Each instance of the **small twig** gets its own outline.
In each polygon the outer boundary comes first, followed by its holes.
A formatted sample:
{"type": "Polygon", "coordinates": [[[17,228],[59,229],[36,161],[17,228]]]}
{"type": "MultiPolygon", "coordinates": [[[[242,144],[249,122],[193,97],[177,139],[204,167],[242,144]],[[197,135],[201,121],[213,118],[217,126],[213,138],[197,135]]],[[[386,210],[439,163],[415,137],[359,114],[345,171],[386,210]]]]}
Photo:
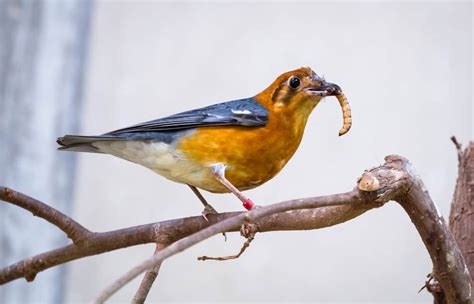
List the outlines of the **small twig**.
{"type": "MultiPolygon", "coordinates": [[[[450,139],[455,143],[458,157],[458,168],[456,184],[452,199],[449,217],[449,227],[464,257],[467,267],[465,271],[470,273],[470,283],[474,288],[474,141],[468,142],[463,149],[454,136],[450,139]]],[[[438,290],[436,289],[432,294],[435,299],[435,303],[443,303],[443,299],[448,297],[443,297],[450,288],[440,282],[438,290]]],[[[474,290],[472,290],[472,300],[471,304],[474,303],[474,290]]]]}
{"type": "MultiPolygon", "coordinates": [[[[152,269],[147,271],[144,276],[140,285],[132,301],[133,304],[140,304],[145,303],[145,301],[154,282],[158,275],[161,265],[161,263],[152,268],[152,269]]],[[[167,246],[161,243],[157,243],[156,246],[154,254],[155,254],[167,246]]]]}
{"type": "Polygon", "coordinates": [[[44,219],[62,230],[75,244],[79,244],[84,240],[92,235],[93,233],[69,217],[58,210],[40,201],[11,189],[0,186],[0,200],[7,202],[29,211],[34,215],[44,219]]]}
{"type": "Polygon", "coordinates": [[[451,136],[451,138],[450,138],[453,143],[455,144],[456,148],[458,151],[461,150],[462,150],[462,145],[458,142],[456,137],[455,136],[451,136]]]}
{"type": "Polygon", "coordinates": [[[429,273],[427,276],[428,280],[426,280],[424,284],[418,291],[418,293],[419,293],[425,289],[425,287],[428,291],[429,289],[429,285],[433,279],[434,278],[432,273],[429,273]]]}
{"type": "Polygon", "coordinates": [[[419,294],[422,290],[426,289],[429,293],[431,293],[434,299],[434,304],[446,304],[446,298],[444,294],[444,292],[440,284],[436,279],[432,273],[431,273],[427,275],[428,279],[418,292],[419,294]]]}
{"type": "Polygon", "coordinates": [[[451,136],[451,140],[454,144],[457,150],[458,160],[459,161],[461,161],[462,153],[462,145],[460,144],[455,136],[451,136]]]}
{"type": "Polygon", "coordinates": [[[210,260],[224,261],[227,260],[238,259],[245,251],[250,245],[250,243],[254,240],[255,236],[255,232],[252,232],[247,238],[240,250],[238,254],[229,256],[218,257],[202,256],[198,257],[197,259],[201,261],[210,260]]]}
{"type": "Polygon", "coordinates": [[[429,291],[432,295],[434,299],[434,304],[445,304],[447,303],[446,296],[442,287],[440,284],[437,280],[434,280],[428,284],[427,287],[428,293],[429,291]]]}

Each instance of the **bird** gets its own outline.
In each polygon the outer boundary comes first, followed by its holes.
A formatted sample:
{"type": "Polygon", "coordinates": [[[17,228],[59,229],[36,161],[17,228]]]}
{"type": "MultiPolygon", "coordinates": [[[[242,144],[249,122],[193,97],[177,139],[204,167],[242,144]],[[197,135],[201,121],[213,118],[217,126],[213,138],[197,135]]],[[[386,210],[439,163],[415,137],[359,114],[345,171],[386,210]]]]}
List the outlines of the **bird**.
{"type": "Polygon", "coordinates": [[[206,200],[198,189],[216,193],[232,193],[242,202],[244,209],[251,210],[257,205],[241,192],[260,186],[278,174],[295,153],[302,139],[308,117],[321,100],[328,96],[336,96],[343,111],[343,126],[339,132],[340,136],[348,132],[352,124],[351,110],[344,94],[338,85],[328,82],[317,74],[309,67],[303,67],[282,74],[260,93],[252,97],[224,102],[141,123],[96,136],[68,135],[57,138],[58,150],[109,154],[146,167],[172,181],[188,185],[204,206],[203,216],[207,219],[206,215],[217,212],[206,200]]]}

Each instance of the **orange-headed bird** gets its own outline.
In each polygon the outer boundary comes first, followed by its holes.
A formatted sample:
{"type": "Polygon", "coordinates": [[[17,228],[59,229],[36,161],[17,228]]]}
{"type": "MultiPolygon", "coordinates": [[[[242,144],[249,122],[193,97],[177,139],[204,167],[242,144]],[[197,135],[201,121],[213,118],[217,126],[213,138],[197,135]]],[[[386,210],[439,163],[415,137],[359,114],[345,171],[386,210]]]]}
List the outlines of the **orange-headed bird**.
{"type": "Polygon", "coordinates": [[[215,211],[206,201],[197,188],[216,193],[232,192],[241,200],[245,208],[250,210],[256,205],[240,191],[257,187],[274,177],[286,164],[295,152],[300,144],[308,117],[317,104],[326,96],[336,95],[343,110],[344,125],[339,135],[346,133],[351,125],[351,114],[349,105],[338,85],[327,82],[308,67],[304,67],[281,75],[265,90],[253,97],[221,103],[138,124],[97,136],[85,136],[67,135],[57,140],[61,150],[110,154],[144,166],[173,181],[189,185],[205,207],[204,215],[215,211]]]}

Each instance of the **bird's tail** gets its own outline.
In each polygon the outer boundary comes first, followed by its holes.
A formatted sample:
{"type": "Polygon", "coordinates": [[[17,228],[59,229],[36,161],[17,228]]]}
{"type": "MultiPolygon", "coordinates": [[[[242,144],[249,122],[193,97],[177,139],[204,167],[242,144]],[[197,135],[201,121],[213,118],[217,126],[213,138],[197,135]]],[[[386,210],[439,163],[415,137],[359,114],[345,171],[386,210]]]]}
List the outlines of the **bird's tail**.
{"type": "Polygon", "coordinates": [[[101,141],[115,141],[120,139],[115,136],[102,135],[100,136],[88,136],[70,135],[66,135],[58,138],[57,142],[61,147],[58,148],[58,150],[71,151],[79,152],[102,153],[99,149],[94,146],[93,143],[101,141]]]}

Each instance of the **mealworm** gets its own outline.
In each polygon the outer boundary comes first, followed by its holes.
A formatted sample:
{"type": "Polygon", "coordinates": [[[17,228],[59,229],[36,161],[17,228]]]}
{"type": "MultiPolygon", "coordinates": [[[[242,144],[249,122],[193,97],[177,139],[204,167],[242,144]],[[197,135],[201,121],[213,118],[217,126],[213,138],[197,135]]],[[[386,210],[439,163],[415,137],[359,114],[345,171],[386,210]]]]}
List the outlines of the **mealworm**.
{"type": "Polygon", "coordinates": [[[339,132],[339,136],[341,136],[348,132],[351,127],[352,124],[351,111],[349,104],[345,95],[340,91],[339,90],[335,96],[337,97],[343,113],[343,125],[339,132]]]}

